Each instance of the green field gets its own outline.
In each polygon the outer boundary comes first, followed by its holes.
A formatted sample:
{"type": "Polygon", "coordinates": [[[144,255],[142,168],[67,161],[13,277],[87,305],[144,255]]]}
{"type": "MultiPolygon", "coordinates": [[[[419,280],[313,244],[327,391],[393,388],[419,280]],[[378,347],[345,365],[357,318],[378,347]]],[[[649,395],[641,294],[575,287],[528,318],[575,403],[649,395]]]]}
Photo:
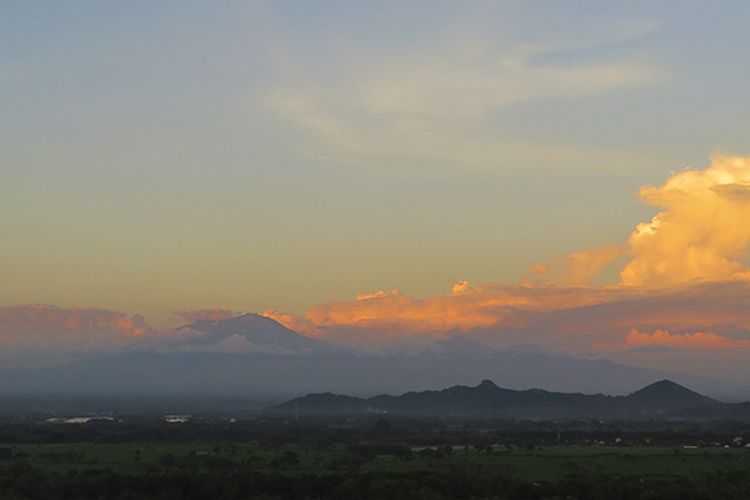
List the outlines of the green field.
{"type": "Polygon", "coordinates": [[[502,472],[526,480],[557,480],[569,474],[601,474],[619,476],[664,477],[687,476],[705,473],[750,469],[750,459],[743,448],[713,448],[691,449],[663,447],[589,446],[553,446],[532,450],[518,450],[489,453],[458,447],[451,453],[437,455],[417,449],[406,455],[373,454],[366,456],[358,455],[343,445],[312,446],[304,445],[262,446],[253,442],[234,444],[205,442],[171,443],[120,443],[13,444],[4,446],[12,449],[15,461],[21,461],[46,470],[64,472],[73,470],[106,469],[125,474],[139,474],[157,464],[167,466],[178,461],[183,464],[190,463],[199,468],[209,468],[214,464],[244,464],[259,470],[268,470],[285,474],[312,473],[322,474],[356,468],[361,471],[396,472],[469,468],[477,472],[502,472]]]}

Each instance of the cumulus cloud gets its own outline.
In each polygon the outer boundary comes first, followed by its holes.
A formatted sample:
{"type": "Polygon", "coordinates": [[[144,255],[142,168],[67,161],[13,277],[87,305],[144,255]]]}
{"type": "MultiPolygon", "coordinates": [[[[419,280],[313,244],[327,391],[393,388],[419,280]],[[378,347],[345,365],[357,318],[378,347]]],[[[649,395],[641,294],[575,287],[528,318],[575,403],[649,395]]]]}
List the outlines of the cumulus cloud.
{"type": "Polygon", "coordinates": [[[72,349],[92,349],[126,344],[131,343],[147,335],[152,331],[140,315],[129,316],[122,312],[103,309],[65,308],[42,304],[0,307],[0,347],[6,350],[47,349],[55,348],[72,349]]]}
{"type": "MultiPolygon", "coordinates": [[[[718,156],[703,170],[689,169],[673,174],[661,185],[644,187],[639,191],[640,199],[661,209],[650,221],[638,224],[626,244],[610,244],[557,257],[548,262],[534,265],[531,270],[537,278],[511,286],[485,285],[474,287],[463,281],[454,285],[449,295],[419,298],[403,295],[397,290],[358,295],[355,301],[335,301],[311,307],[302,317],[275,315],[290,328],[324,337],[328,332],[374,330],[387,334],[419,333],[444,334],[451,331],[492,330],[494,334],[535,336],[544,333],[547,340],[560,344],[571,341],[560,339],[560,335],[576,335],[580,340],[588,335],[589,345],[604,341],[615,342],[633,327],[652,334],[631,333],[626,341],[686,347],[701,345],[731,345],[723,340],[750,332],[747,310],[750,305],[750,267],[745,263],[750,243],[750,158],[718,156]],[[623,258],[619,282],[610,284],[592,284],[603,270],[618,263],[623,258]],[[668,331],[695,331],[700,328],[700,334],[667,334],[668,331]]],[[[514,342],[530,340],[517,337],[514,342]]]]}
{"type": "Polygon", "coordinates": [[[715,158],[706,170],[687,170],[673,174],[662,186],[646,186],[639,191],[641,199],[662,209],[648,222],[638,224],[628,243],[631,259],[620,274],[622,284],[630,286],[667,286],[696,281],[722,281],[747,278],[748,266],[742,261],[746,257],[750,237],[750,158],[721,156],[715,158]]]}
{"type": "MultiPolygon", "coordinates": [[[[531,342],[563,351],[588,352],[608,346],[624,349],[665,348],[697,351],[725,351],[747,347],[750,337],[750,270],[745,262],[750,239],[750,159],[737,157],[716,157],[705,170],[687,170],[673,174],[662,185],[645,187],[639,191],[642,199],[660,209],[650,221],[638,224],[626,244],[611,244],[568,254],[532,268],[538,278],[511,285],[455,283],[442,295],[420,298],[392,289],[358,294],[351,300],[338,300],[315,305],[299,316],[272,309],[261,314],[301,334],[359,348],[382,341],[394,345],[420,338],[432,340],[457,334],[470,335],[493,347],[531,342]],[[599,284],[598,274],[621,263],[619,283],[599,284]]],[[[151,332],[141,317],[100,309],[65,309],[52,306],[20,306],[0,309],[0,346],[26,347],[123,345],[151,332]]],[[[215,321],[233,316],[230,310],[212,309],[177,313],[185,323],[200,319],[215,321]]],[[[220,349],[251,350],[256,346],[244,346],[235,338],[220,349]]],[[[186,338],[188,331],[175,332],[186,338]]]]}
{"type": "Polygon", "coordinates": [[[644,186],[638,192],[640,199],[661,209],[651,220],[637,224],[626,244],[611,244],[558,256],[548,262],[534,264],[529,271],[539,279],[552,283],[570,285],[589,284],[606,268],[622,256],[628,260],[619,273],[621,286],[647,288],[665,288],[700,282],[716,282],[750,279],[750,267],[745,263],[750,239],[750,158],[734,156],[716,156],[708,167],[702,170],[687,169],[673,174],[660,186],[644,186]]]}

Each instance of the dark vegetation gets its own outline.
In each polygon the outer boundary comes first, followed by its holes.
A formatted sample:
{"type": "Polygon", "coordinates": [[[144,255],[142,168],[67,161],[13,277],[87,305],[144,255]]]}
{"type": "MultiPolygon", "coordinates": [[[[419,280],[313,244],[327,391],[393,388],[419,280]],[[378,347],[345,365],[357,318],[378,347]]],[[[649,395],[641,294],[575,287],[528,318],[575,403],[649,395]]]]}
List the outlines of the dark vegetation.
{"type": "Polygon", "coordinates": [[[288,418],[262,414],[240,419],[219,415],[186,418],[184,423],[166,423],[162,417],[115,415],[112,421],[97,420],[80,424],[51,422],[40,416],[0,420],[0,499],[223,499],[246,498],[269,499],[439,499],[443,498],[548,499],[690,499],[743,498],[750,489],[750,458],[744,441],[750,438],[750,424],[727,421],[698,422],[654,420],[604,422],[597,420],[540,421],[485,419],[459,419],[365,415],[350,417],[318,417],[288,418]]]}

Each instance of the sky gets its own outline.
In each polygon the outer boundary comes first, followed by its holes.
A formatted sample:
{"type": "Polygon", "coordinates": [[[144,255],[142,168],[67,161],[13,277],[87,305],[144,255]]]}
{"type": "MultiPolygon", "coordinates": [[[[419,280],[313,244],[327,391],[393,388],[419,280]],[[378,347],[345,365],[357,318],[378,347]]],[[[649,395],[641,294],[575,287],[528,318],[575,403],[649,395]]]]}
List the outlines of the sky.
{"type": "Polygon", "coordinates": [[[390,337],[493,329],[496,344],[528,340],[581,353],[619,351],[653,345],[677,350],[743,350],[750,339],[744,314],[748,229],[750,101],[747,96],[750,5],[745,2],[225,2],[19,2],[3,6],[0,18],[0,235],[0,329],[3,345],[35,346],[70,338],[89,346],[92,332],[109,331],[128,338],[171,328],[195,315],[258,310],[306,334],[359,345],[390,337]],[[730,322],[679,320],[695,310],[713,314],[720,308],[730,322]],[[544,325],[556,314],[578,315],[551,333],[544,325]],[[561,331],[585,330],[585,340],[571,342],[561,331]],[[666,317],[651,311],[657,305],[677,311],[666,317]]]}

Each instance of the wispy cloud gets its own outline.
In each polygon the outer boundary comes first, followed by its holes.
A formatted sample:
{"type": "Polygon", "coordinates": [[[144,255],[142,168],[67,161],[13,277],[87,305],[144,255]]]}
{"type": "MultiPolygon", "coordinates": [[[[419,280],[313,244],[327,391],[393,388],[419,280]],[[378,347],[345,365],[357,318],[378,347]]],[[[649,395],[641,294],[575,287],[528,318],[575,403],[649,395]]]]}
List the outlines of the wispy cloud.
{"type": "Polygon", "coordinates": [[[289,54],[284,55],[280,80],[265,98],[266,104],[280,117],[297,126],[307,137],[306,147],[309,153],[359,164],[382,164],[385,160],[407,162],[430,161],[433,166],[474,167],[523,160],[534,162],[602,161],[605,152],[545,144],[504,137],[497,127],[507,106],[536,100],[561,98],[570,99],[660,82],[666,78],[663,70],[633,54],[572,63],[559,54],[613,45],[642,36],[653,27],[623,30],[580,41],[524,43],[480,39],[476,34],[454,34],[449,42],[348,62],[345,67],[334,65],[326,67],[326,73],[312,70],[289,54]]]}

